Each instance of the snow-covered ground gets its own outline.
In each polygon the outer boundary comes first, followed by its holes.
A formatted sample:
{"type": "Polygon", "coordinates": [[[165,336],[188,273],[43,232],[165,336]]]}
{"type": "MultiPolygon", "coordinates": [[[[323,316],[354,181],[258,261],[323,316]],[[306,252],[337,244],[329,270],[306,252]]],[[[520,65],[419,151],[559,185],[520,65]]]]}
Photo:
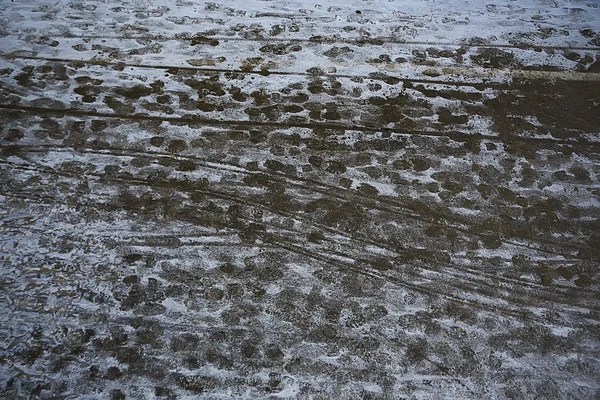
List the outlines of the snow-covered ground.
{"type": "Polygon", "coordinates": [[[225,1],[0,1],[0,398],[124,399],[168,398],[589,399],[600,396],[599,208],[600,140],[600,3],[590,0],[449,1],[225,1]]]}

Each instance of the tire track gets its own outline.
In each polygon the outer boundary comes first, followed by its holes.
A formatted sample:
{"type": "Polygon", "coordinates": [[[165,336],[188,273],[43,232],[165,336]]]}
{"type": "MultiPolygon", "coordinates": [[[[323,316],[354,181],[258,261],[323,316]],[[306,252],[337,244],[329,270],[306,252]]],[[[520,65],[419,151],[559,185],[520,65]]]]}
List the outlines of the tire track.
{"type": "MultiPolygon", "coordinates": [[[[506,306],[494,305],[480,301],[467,299],[432,289],[426,281],[421,285],[407,282],[397,277],[382,273],[372,268],[359,268],[353,263],[340,261],[339,259],[321,254],[326,251],[313,252],[295,244],[290,244],[287,238],[270,234],[260,234],[261,239],[276,248],[281,249],[325,263],[334,267],[340,270],[350,271],[369,278],[385,281],[417,292],[425,295],[443,299],[449,301],[471,306],[475,308],[496,314],[522,319],[533,320],[543,324],[544,320],[525,310],[520,310],[512,306],[506,306]]],[[[444,277],[444,287],[449,286],[459,291],[464,291],[465,285],[457,287],[455,283],[450,282],[444,277]]],[[[56,198],[45,196],[49,204],[56,204],[56,198]]],[[[33,192],[21,196],[26,199],[33,199],[33,192]]],[[[525,305],[531,304],[524,300],[522,304],[525,305]]],[[[126,185],[129,181],[118,182],[126,185]]],[[[513,301],[515,297],[510,297],[513,301]]],[[[118,181],[111,180],[113,183],[118,181]]],[[[578,304],[576,307],[581,308],[578,304]]],[[[478,295],[485,297],[485,295],[478,295]]]]}
{"type": "Polygon", "coordinates": [[[394,72],[388,68],[385,73],[386,77],[378,77],[377,71],[367,75],[329,73],[324,71],[318,75],[308,72],[265,70],[254,70],[206,67],[195,67],[167,65],[160,65],[129,63],[121,61],[72,59],[21,55],[18,51],[10,53],[0,53],[0,57],[8,60],[15,59],[31,60],[77,64],[84,64],[105,67],[111,66],[120,68],[125,67],[147,69],[170,70],[168,69],[205,73],[222,73],[245,74],[268,76],[272,75],[291,76],[320,76],[351,79],[356,78],[370,79],[384,82],[390,79],[396,79],[418,83],[441,84],[460,86],[486,87],[503,89],[510,86],[505,82],[493,82],[499,77],[506,79],[516,79],[582,81],[600,81],[600,74],[581,72],[559,71],[513,70],[508,70],[488,68],[448,67],[441,66],[427,67],[418,67],[411,69],[419,74],[429,70],[439,71],[439,75],[445,75],[449,76],[448,80],[444,79],[433,79],[410,76],[401,76],[389,75],[394,72]],[[479,82],[470,82],[463,80],[466,78],[479,79],[479,82]]]}
{"type": "MultiPolygon", "coordinates": [[[[127,67],[144,69],[167,70],[178,70],[197,73],[204,73],[208,74],[213,73],[252,75],[268,76],[272,75],[279,76],[292,76],[311,77],[316,75],[306,72],[300,72],[269,70],[254,70],[223,68],[178,66],[170,65],[159,65],[128,63],[117,61],[101,60],[83,60],[22,55],[10,53],[0,53],[0,57],[9,60],[14,60],[18,59],[40,61],[54,62],[70,64],[81,64],[105,67],[127,67]]],[[[422,78],[400,77],[393,76],[380,77],[376,74],[364,75],[329,73],[324,72],[320,76],[338,78],[344,78],[351,79],[355,78],[370,79],[384,82],[390,78],[403,80],[417,83],[440,84],[447,84],[453,86],[468,86],[479,87],[485,84],[485,87],[504,88],[508,88],[508,84],[488,82],[478,83],[441,80],[422,78]]]]}
{"type": "MultiPolygon", "coordinates": [[[[491,290],[498,289],[498,286],[490,281],[498,281],[507,284],[515,284],[523,287],[524,292],[529,289],[538,291],[545,295],[544,300],[549,301],[555,299],[556,291],[553,289],[557,289],[566,296],[575,297],[588,291],[591,296],[591,291],[583,290],[569,286],[557,284],[553,284],[551,289],[543,285],[512,278],[495,275],[468,268],[457,267],[452,266],[453,262],[450,262],[439,269],[435,269],[428,267],[420,261],[418,268],[431,274],[439,276],[439,280],[447,279],[448,274],[460,280],[467,280],[481,286],[485,286],[491,290]]],[[[352,246],[348,243],[341,243],[328,236],[320,240],[342,247],[347,246],[351,248],[343,252],[334,250],[330,248],[317,248],[312,252],[317,253],[325,252],[336,256],[341,259],[348,258],[352,251],[352,246]]],[[[285,239],[299,246],[306,245],[302,240],[302,232],[288,231],[286,236],[281,236],[282,240],[285,239]],[[299,236],[296,241],[292,242],[292,233],[296,233],[299,236]]],[[[384,249],[390,253],[385,257],[391,257],[395,259],[402,256],[402,254],[389,248],[380,245],[380,249],[384,249]]],[[[363,252],[370,255],[375,259],[380,258],[382,253],[360,250],[363,252]]],[[[359,252],[354,258],[355,264],[361,260],[359,252]]],[[[413,274],[416,279],[423,277],[413,274]]],[[[414,260],[411,261],[411,267],[414,267],[414,260]]],[[[414,250],[421,250],[415,247],[414,250]]],[[[443,251],[437,251],[443,254],[443,251]]],[[[524,306],[529,303],[523,303],[524,306]]],[[[314,245],[311,247],[318,247],[314,245]]]]}
{"type": "MultiPolygon", "coordinates": [[[[23,111],[47,115],[90,117],[108,118],[137,121],[156,121],[180,124],[204,124],[218,126],[252,126],[284,129],[291,128],[318,129],[345,130],[349,131],[371,133],[386,133],[402,135],[415,136],[445,137],[460,142],[470,137],[475,137],[491,141],[503,143],[503,139],[496,135],[480,134],[470,134],[453,131],[413,131],[408,129],[383,128],[354,125],[348,125],[317,123],[289,123],[270,121],[258,121],[226,120],[207,118],[192,115],[177,117],[155,116],[144,114],[133,114],[129,115],[112,113],[99,112],[88,110],[68,108],[48,108],[16,105],[10,104],[0,104],[0,109],[23,111]]],[[[600,142],[581,140],[574,141],[565,139],[551,139],[544,137],[533,137],[519,136],[509,138],[514,142],[528,142],[541,143],[548,146],[555,145],[567,145],[587,149],[596,147],[600,148],[600,142]]]]}
{"type": "MultiPolygon", "coordinates": [[[[309,38],[292,38],[270,37],[252,38],[236,36],[225,36],[214,35],[205,37],[210,40],[217,40],[221,42],[246,42],[269,43],[302,43],[318,45],[323,44],[327,45],[344,44],[355,45],[360,47],[367,46],[403,45],[408,46],[428,46],[479,48],[491,48],[521,50],[536,50],[589,51],[600,51],[600,47],[591,45],[577,46],[567,46],[541,45],[533,43],[506,44],[494,43],[477,43],[466,41],[449,42],[445,41],[418,41],[399,39],[389,36],[384,36],[350,39],[335,37],[314,36],[309,38]]],[[[105,35],[77,35],[51,34],[53,38],[89,40],[135,40],[163,42],[174,41],[192,42],[195,37],[158,35],[129,35],[125,36],[105,35]]],[[[29,37],[32,35],[18,34],[11,37],[29,37]]]]}
{"type": "MultiPolygon", "coordinates": [[[[207,163],[201,158],[190,156],[173,155],[169,153],[151,152],[136,152],[129,150],[118,149],[102,150],[81,149],[77,151],[89,154],[110,155],[118,157],[126,156],[150,158],[156,160],[156,154],[166,158],[178,160],[191,160],[203,167],[229,173],[238,173],[250,176],[254,176],[261,173],[284,178],[286,183],[303,190],[317,192],[328,197],[333,196],[337,199],[350,202],[361,201],[361,205],[392,215],[400,215],[421,222],[435,225],[440,228],[450,228],[467,235],[471,235],[483,239],[492,232],[488,230],[482,233],[474,233],[469,229],[459,225],[441,224],[435,220],[443,219],[449,222],[458,222],[455,218],[450,217],[447,213],[436,213],[433,218],[426,218],[405,204],[401,204],[389,198],[379,198],[370,197],[360,192],[351,192],[347,189],[311,179],[300,178],[283,173],[269,170],[251,171],[234,164],[223,164],[207,163]],[[391,206],[391,210],[381,205],[373,207],[373,202],[391,206]]],[[[503,243],[519,247],[555,255],[564,255],[564,253],[541,248],[513,241],[502,239],[503,243]]],[[[537,238],[537,242],[554,247],[561,247],[576,251],[580,249],[579,245],[563,242],[556,242],[537,238]]],[[[39,149],[30,147],[24,148],[29,152],[63,151],[68,152],[72,149],[67,146],[50,146],[39,149]]],[[[528,237],[515,236],[530,242],[528,237]]],[[[470,224],[472,228],[479,228],[478,226],[470,224]]],[[[491,273],[490,277],[497,277],[491,273]]]]}
{"type": "MultiPolygon", "coordinates": [[[[388,282],[417,292],[426,295],[440,298],[450,301],[474,307],[496,314],[513,317],[519,319],[534,320],[543,324],[544,320],[525,310],[521,310],[513,306],[506,306],[494,305],[475,300],[471,300],[431,289],[428,284],[420,285],[404,281],[388,274],[381,273],[373,269],[361,269],[352,264],[343,262],[317,253],[310,252],[303,247],[284,242],[281,237],[271,237],[263,239],[289,251],[333,266],[338,269],[351,271],[363,276],[388,282]]],[[[521,304],[525,306],[530,305],[532,302],[524,299],[521,304]]],[[[452,283],[445,281],[444,286],[452,285],[452,283]]],[[[582,311],[572,311],[578,314],[582,311]]],[[[513,296],[510,300],[514,300],[513,296]]],[[[453,286],[456,289],[461,289],[453,286]]]]}
{"type": "MultiPolygon", "coordinates": [[[[239,204],[244,204],[265,209],[271,213],[302,221],[304,223],[308,223],[298,216],[280,211],[248,199],[244,199],[232,194],[214,190],[198,189],[194,189],[190,191],[207,194],[219,198],[233,201],[239,204]]],[[[364,244],[367,243],[382,248],[386,248],[375,242],[370,241],[363,237],[349,236],[338,230],[309,221],[308,224],[329,232],[333,234],[347,238],[347,240],[364,244]]],[[[453,274],[459,283],[449,283],[446,276],[442,275],[440,279],[446,285],[450,285],[460,291],[464,290],[466,286],[472,291],[472,283],[473,279],[468,279],[463,276],[453,274]]],[[[123,184],[148,186],[149,182],[144,180],[124,179],[110,177],[108,182],[123,184]]],[[[548,296],[540,296],[540,293],[537,294],[538,300],[550,301],[554,305],[558,292],[549,290],[548,296]]],[[[420,262],[419,269],[428,271],[435,274],[442,274],[437,270],[423,266],[420,262]]],[[[489,282],[479,281],[480,285],[488,286],[491,289],[497,289],[499,288],[489,282]]],[[[486,291],[477,290],[474,292],[485,297],[489,295],[486,291]]],[[[514,293],[515,288],[510,289],[514,292],[509,294],[510,303],[515,301],[514,293]]],[[[76,175],[61,173],[57,174],[70,178],[76,177],[76,175]]],[[[99,175],[97,179],[106,180],[105,175],[99,175]]],[[[528,298],[531,293],[526,291],[524,298],[528,298]]],[[[529,302],[524,300],[522,305],[526,306],[530,304],[529,302]]],[[[370,272],[377,274],[376,270],[369,268],[370,272]]],[[[581,304],[573,304],[574,307],[581,308],[581,304]]],[[[290,240],[281,237],[277,240],[290,240]]],[[[330,251],[326,249],[321,249],[321,252],[330,251]]],[[[152,186],[156,186],[156,182],[153,182],[152,186]]],[[[423,279],[417,275],[416,279],[423,279]]],[[[52,174],[56,171],[47,171],[52,174]]],[[[311,250],[303,250],[305,253],[311,250]]],[[[493,296],[499,296],[496,292],[493,296]]],[[[592,305],[596,303],[592,299],[592,305]]],[[[258,233],[260,237],[264,234],[258,233]]],[[[356,248],[356,246],[349,246],[352,248],[356,248]]],[[[572,304],[566,302],[562,304],[572,304]]],[[[580,289],[577,293],[581,294],[580,289]]],[[[589,310],[595,310],[593,307],[589,310]]],[[[581,296],[578,297],[581,301],[581,296]]]]}
{"type": "MultiPolygon", "coordinates": [[[[450,266],[445,266],[438,270],[427,266],[424,262],[418,260],[416,268],[436,276],[434,279],[430,276],[424,277],[417,273],[411,273],[410,269],[402,268],[401,275],[411,275],[414,280],[426,279],[436,282],[444,282],[444,286],[450,285],[460,292],[466,289],[485,297],[494,298],[500,297],[508,303],[517,303],[526,307],[531,305],[531,289],[536,289],[536,300],[542,300],[551,305],[556,305],[556,296],[559,292],[563,297],[564,303],[576,308],[583,308],[587,310],[600,311],[594,299],[593,292],[567,286],[553,285],[553,289],[549,289],[541,285],[532,284],[514,279],[503,279],[499,276],[489,277],[494,280],[515,284],[522,287],[520,292],[514,286],[509,289],[510,293],[502,296],[497,293],[488,294],[501,288],[475,272],[459,270],[450,266]],[[586,305],[568,302],[564,299],[581,298],[582,293],[588,294],[586,305]],[[457,282],[448,282],[448,275],[454,278],[457,282]],[[487,287],[486,291],[480,287],[487,287]],[[478,289],[473,289],[474,285],[478,289]]],[[[292,241],[290,233],[283,236],[278,236],[278,240],[303,249],[306,253],[319,254],[331,254],[342,260],[350,258],[354,261],[350,264],[356,267],[361,259],[352,254],[351,250],[343,252],[321,247],[314,250],[306,248],[306,244],[302,240],[292,241]]],[[[325,241],[336,244],[340,243],[325,237],[325,241]]],[[[370,271],[381,273],[375,268],[366,268],[370,271]]],[[[410,267],[415,267],[415,262],[411,260],[410,267]]],[[[402,255],[397,251],[394,258],[402,255]]],[[[391,276],[388,274],[380,273],[384,276],[391,276]]],[[[264,235],[274,235],[269,232],[264,235]]],[[[356,247],[349,245],[351,249],[356,247]]]]}

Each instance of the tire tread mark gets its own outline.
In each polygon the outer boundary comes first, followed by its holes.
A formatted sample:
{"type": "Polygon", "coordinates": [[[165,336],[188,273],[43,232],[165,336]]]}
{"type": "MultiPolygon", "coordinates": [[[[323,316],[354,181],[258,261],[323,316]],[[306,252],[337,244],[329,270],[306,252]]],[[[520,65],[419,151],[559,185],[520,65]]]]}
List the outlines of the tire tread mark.
{"type": "MultiPolygon", "coordinates": [[[[154,116],[146,114],[133,114],[129,115],[68,108],[48,108],[6,104],[0,104],[0,109],[25,111],[42,114],[108,118],[137,121],[156,121],[185,124],[197,124],[202,123],[207,125],[222,126],[245,126],[266,127],[283,129],[290,128],[321,129],[344,130],[375,133],[389,133],[412,136],[446,137],[452,140],[460,141],[473,136],[482,139],[498,142],[503,142],[502,138],[496,135],[480,134],[471,134],[454,131],[423,131],[403,130],[391,128],[381,128],[362,126],[355,126],[324,123],[287,123],[267,121],[221,120],[187,115],[179,117],[154,116]]],[[[520,137],[511,137],[512,141],[527,142],[536,142],[548,145],[566,145],[588,149],[596,147],[600,148],[600,142],[579,140],[575,141],[560,139],[551,139],[543,137],[520,137]]]]}
{"type": "MultiPolygon", "coordinates": [[[[260,203],[244,199],[232,194],[213,190],[201,189],[195,189],[191,191],[212,195],[215,197],[250,206],[264,208],[273,213],[289,218],[299,220],[304,223],[307,222],[296,216],[285,213],[279,210],[275,210],[260,203]]],[[[344,232],[310,221],[309,220],[308,224],[319,227],[321,229],[340,236],[348,238],[349,240],[364,244],[370,244],[378,247],[385,248],[377,242],[371,241],[365,238],[351,236],[347,236],[344,232]]],[[[125,179],[110,177],[110,182],[148,186],[149,182],[142,179],[125,179]]],[[[71,178],[76,177],[72,174],[58,172],[48,167],[47,172],[71,178]]],[[[420,262],[419,269],[439,274],[439,272],[431,268],[424,266],[420,262]]],[[[95,176],[102,180],[106,179],[106,175],[96,174],[95,176]]],[[[560,293],[549,291],[548,296],[554,297],[560,293]]],[[[460,280],[470,283],[470,280],[454,275],[460,280]]],[[[480,282],[492,288],[496,287],[488,283],[480,282]]],[[[573,306],[580,308],[582,306],[578,304],[573,306]]],[[[465,289],[462,284],[460,289],[465,289]]],[[[549,297],[543,296],[547,299],[549,297]]]]}
{"type": "MultiPolygon", "coordinates": [[[[225,42],[229,41],[244,42],[273,43],[303,43],[332,45],[340,43],[345,44],[356,45],[360,47],[367,46],[395,45],[416,46],[432,46],[455,47],[480,48],[492,48],[521,50],[528,49],[559,50],[600,51],[600,47],[594,46],[564,46],[540,45],[529,43],[523,43],[522,45],[500,44],[476,44],[465,42],[420,41],[408,40],[402,40],[389,36],[349,39],[326,37],[319,38],[319,40],[308,38],[279,38],[275,37],[253,38],[249,38],[237,36],[221,36],[215,35],[207,38],[225,42]]],[[[179,37],[163,35],[139,35],[135,36],[93,35],[77,35],[51,34],[53,38],[92,40],[96,39],[111,40],[136,40],[171,41],[192,41],[195,37],[179,37]]],[[[24,36],[23,34],[11,35],[14,36],[24,36]]]]}
{"type": "MultiPolygon", "coordinates": [[[[157,156],[178,160],[190,160],[196,162],[199,166],[220,171],[250,175],[261,173],[281,177],[287,180],[286,183],[301,189],[319,193],[323,195],[347,201],[361,201],[363,205],[368,202],[370,206],[374,202],[386,205],[393,208],[378,206],[376,210],[413,219],[422,222],[433,224],[439,227],[453,229],[467,235],[471,235],[481,238],[492,232],[490,231],[473,233],[468,229],[456,224],[441,224],[437,221],[442,219],[451,223],[457,220],[441,213],[436,213],[435,218],[427,218],[422,216],[411,207],[388,198],[379,197],[377,198],[371,197],[359,192],[351,192],[347,189],[342,188],[309,178],[302,178],[280,172],[268,170],[250,171],[238,165],[221,162],[219,164],[235,168],[235,170],[225,167],[220,167],[195,156],[185,156],[162,152],[140,152],[116,148],[102,150],[82,149],[76,150],[80,152],[104,155],[108,154],[116,157],[129,156],[152,158],[157,159],[157,156]]],[[[564,255],[564,253],[541,248],[502,238],[501,242],[514,246],[556,255],[564,255]]],[[[19,148],[31,152],[37,151],[37,147],[42,151],[69,151],[73,148],[66,146],[49,145],[45,147],[39,145],[35,147],[18,146],[19,148]]],[[[560,246],[564,248],[569,248],[573,251],[577,251],[580,247],[574,244],[545,240],[538,238],[535,242],[551,246],[560,246]]],[[[520,238],[527,241],[532,239],[518,236],[520,238]]]]}

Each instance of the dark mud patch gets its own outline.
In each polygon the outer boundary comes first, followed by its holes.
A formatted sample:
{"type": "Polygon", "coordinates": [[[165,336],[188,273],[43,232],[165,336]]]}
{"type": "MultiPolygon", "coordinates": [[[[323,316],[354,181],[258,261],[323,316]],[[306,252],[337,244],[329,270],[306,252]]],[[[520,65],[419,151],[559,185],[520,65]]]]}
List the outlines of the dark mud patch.
{"type": "Polygon", "coordinates": [[[153,93],[153,88],[142,85],[137,85],[127,88],[119,88],[115,90],[115,93],[129,99],[137,100],[143,97],[148,96],[153,93]]]}
{"type": "Polygon", "coordinates": [[[80,76],[75,78],[74,77],[75,82],[80,85],[93,85],[97,86],[102,84],[104,80],[99,79],[95,79],[87,76],[80,76]]]}
{"type": "Polygon", "coordinates": [[[478,54],[470,56],[471,60],[477,65],[487,68],[505,69],[506,68],[518,68],[522,65],[516,61],[513,53],[496,48],[485,48],[480,50],[478,54]]]}
{"type": "Polygon", "coordinates": [[[380,72],[375,72],[377,73],[371,73],[367,76],[371,79],[381,81],[389,85],[396,85],[403,81],[402,80],[398,78],[391,76],[385,74],[380,72]]]}
{"type": "Polygon", "coordinates": [[[199,95],[204,96],[209,95],[220,96],[224,96],[226,93],[224,89],[224,85],[218,81],[218,76],[207,79],[200,80],[196,79],[189,79],[183,82],[188,86],[197,91],[199,95]]]}
{"type": "Polygon", "coordinates": [[[587,68],[585,72],[592,73],[600,73],[600,59],[599,59],[596,61],[587,68]]]}
{"type": "Polygon", "coordinates": [[[330,49],[324,52],[323,55],[333,58],[342,57],[346,56],[354,52],[350,47],[346,46],[342,47],[337,47],[335,46],[330,49]]]}
{"type": "MultiPolygon", "coordinates": [[[[496,97],[483,101],[483,108],[477,107],[467,107],[467,111],[474,114],[479,114],[491,117],[494,130],[498,132],[501,138],[508,142],[522,138],[525,133],[544,135],[549,134],[556,139],[577,141],[583,135],[589,133],[597,133],[600,129],[600,103],[597,98],[600,91],[600,82],[555,82],[523,81],[514,84],[514,90],[501,92],[496,97]]],[[[530,142],[532,149],[536,144],[530,142]]]]}
{"type": "Polygon", "coordinates": [[[86,103],[92,103],[96,101],[96,97],[100,94],[101,90],[99,87],[95,86],[86,85],[84,86],[75,87],[74,92],[82,97],[82,101],[86,103]]]}
{"type": "Polygon", "coordinates": [[[104,103],[110,108],[118,114],[122,114],[126,115],[135,113],[136,109],[134,106],[126,104],[110,96],[104,97],[104,103]]]}
{"type": "Polygon", "coordinates": [[[216,39],[200,35],[195,35],[191,40],[191,44],[192,46],[201,45],[209,45],[215,47],[219,45],[219,41],[216,39]]]}
{"type": "Polygon", "coordinates": [[[438,112],[438,120],[441,124],[445,125],[458,124],[465,124],[469,121],[468,115],[464,114],[453,114],[449,109],[445,108],[441,108],[438,112]]]}
{"type": "Polygon", "coordinates": [[[19,129],[13,128],[14,129],[9,129],[4,136],[4,140],[9,141],[18,141],[24,137],[24,133],[23,131],[19,129]]]}
{"type": "Polygon", "coordinates": [[[259,51],[263,53],[268,53],[276,55],[284,55],[303,50],[301,45],[295,44],[270,44],[260,47],[259,51]]]}
{"type": "Polygon", "coordinates": [[[421,99],[416,99],[406,92],[403,91],[397,95],[388,97],[376,96],[371,97],[367,100],[369,104],[373,106],[373,111],[370,113],[365,113],[361,116],[361,120],[369,126],[386,127],[389,123],[394,123],[394,128],[409,131],[418,127],[413,117],[423,115],[432,115],[431,106],[428,101],[421,99]]]}

